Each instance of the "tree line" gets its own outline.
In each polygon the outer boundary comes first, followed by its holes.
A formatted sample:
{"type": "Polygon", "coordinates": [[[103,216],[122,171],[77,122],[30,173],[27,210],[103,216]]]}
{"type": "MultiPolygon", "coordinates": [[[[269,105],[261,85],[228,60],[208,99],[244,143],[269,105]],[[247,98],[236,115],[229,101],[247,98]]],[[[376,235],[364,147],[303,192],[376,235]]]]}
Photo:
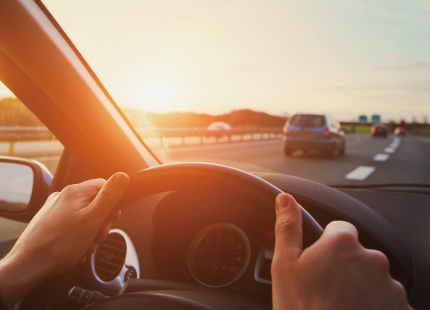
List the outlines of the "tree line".
{"type": "MultiPolygon", "coordinates": [[[[247,109],[233,111],[228,113],[217,115],[213,115],[201,113],[187,112],[151,113],[141,110],[127,109],[123,109],[125,115],[135,127],[147,127],[153,125],[164,128],[205,128],[214,122],[224,122],[228,123],[234,128],[279,128],[283,126],[287,119],[286,117],[271,115],[264,112],[259,112],[247,109]]],[[[5,127],[13,126],[24,127],[32,127],[43,126],[42,122],[18,99],[13,97],[7,97],[0,100],[0,126],[5,127]]]]}
{"type": "Polygon", "coordinates": [[[158,127],[167,128],[205,128],[214,122],[225,122],[229,124],[234,128],[280,128],[285,124],[287,117],[271,115],[267,113],[250,110],[249,109],[237,110],[227,113],[218,115],[214,115],[202,113],[186,112],[153,113],[145,112],[140,110],[124,109],[124,112],[134,126],[146,127],[145,122],[150,121],[158,127]]]}

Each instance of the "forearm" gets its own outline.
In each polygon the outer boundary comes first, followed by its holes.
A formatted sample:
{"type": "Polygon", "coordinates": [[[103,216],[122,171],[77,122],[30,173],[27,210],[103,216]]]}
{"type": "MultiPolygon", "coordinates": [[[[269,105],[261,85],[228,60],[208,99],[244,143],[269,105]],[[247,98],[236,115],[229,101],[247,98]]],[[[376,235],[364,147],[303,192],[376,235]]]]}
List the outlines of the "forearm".
{"type": "Polygon", "coordinates": [[[15,305],[18,302],[34,287],[43,281],[42,275],[44,271],[39,268],[29,260],[21,259],[13,255],[9,255],[0,261],[0,292],[3,302],[8,308],[12,309],[15,305]]]}

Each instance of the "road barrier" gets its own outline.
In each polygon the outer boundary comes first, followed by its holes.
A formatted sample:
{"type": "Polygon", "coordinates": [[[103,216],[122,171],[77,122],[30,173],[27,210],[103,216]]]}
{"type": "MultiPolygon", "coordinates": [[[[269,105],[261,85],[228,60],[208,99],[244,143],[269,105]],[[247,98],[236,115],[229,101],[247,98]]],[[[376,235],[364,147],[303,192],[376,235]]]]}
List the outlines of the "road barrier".
{"type": "MultiPolygon", "coordinates": [[[[180,146],[186,146],[185,138],[195,137],[200,139],[200,144],[205,144],[205,140],[212,138],[212,143],[219,143],[232,142],[260,140],[278,139],[282,138],[282,128],[268,128],[246,129],[217,130],[181,128],[136,128],[137,132],[145,141],[145,138],[156,138],[160,140],[160,144],[163,144],[165,138],[181,138],[180,146]]],[[[54,136],[46,127],[0,127],[0,142],[9,143],[9,148],[8,155],[13,156],[16,142],[26,142],[49,141],[55,140],[54,136]]]]}
{"type": "Polygon", "coordinates": [[[51,141],[55,139],[54,135],[45,127],[0,127],[0,142],[9,143],[8,155],[12,156],[14,154],[15,144],[17,142],[26,142],[47,141],[51,141]]]}
{"type": "MultiPolygon", "coordinates": [[[[179,128],[159,128],[155,130],[160,134],[160,139],[169,138],[181,138],[180,146],[186,146],[185,138],[194,137],[199,138],[199,144],[205,144],[205,140],[209,138],[215,138],[215,143],[225,143],[225,139],[228,142],[234,142],[260,140],[278,139],[282,138],[282,128],[267,128],[245,129],[218,130],[179,128]]],[[[150,133],[148,135],[148,129],[137,128],[137,132],[144,138],[147,136],[155,136],[150,133]]]]}

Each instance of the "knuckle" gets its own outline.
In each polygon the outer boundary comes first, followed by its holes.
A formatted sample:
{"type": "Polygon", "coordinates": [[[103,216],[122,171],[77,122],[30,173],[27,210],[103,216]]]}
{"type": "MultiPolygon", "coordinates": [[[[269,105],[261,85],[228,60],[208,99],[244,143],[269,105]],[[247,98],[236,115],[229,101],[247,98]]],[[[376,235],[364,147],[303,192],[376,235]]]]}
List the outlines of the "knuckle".
{"type": "Polygon", "coordinates": [[[291,217],[283,217],[277,219],[275,227],[275,235],[278,235],[287,234],[297,230],[298,228],[298,221],[291,217]]]}
{"type": "Polygon", "coordinates": [[[101,192],[101,193],[100,197],[102,202],[106,204],[112,204],[116,203],[117,197],[116,193],[112,190],[108,188],[104,188],[101,192]]]}
{"type": "Polygon", "coordinates": [[[54,192],[50,194],[47,200],[51,200],[56,198],[54,197],[56,197],[61,193],[57,192],[54,192]]]}
{"type": "Polygon", "coordinates": [[[67,186],[63,189],[61,193],[63,193],[65,195],[71,195],[73,196],[78,193],[78,191],[76,185],[69,185],[67,186]]]}
{"type": "Polygon", "coordinates": [[[393,280],[393,290],[394,296],[398,297],[397,298],[397,302],[403,304],[403,305],[407,305],[408,304],[406,291],[405,290],[403,286],[400,282],[393,280]]]}
{"type": "Polygon", "coordinates": [[[377,269],[383,272],[384,274],[388,274],[389,272],[389,261],[386,255],[379,251],[371,251],[369,254],[373,264],[375,265],[377,269]]]}
{"type": "Polygon", "coordinates": [[[333,236],[333,246],[336,248],[345,250],[349,251],[353,250],[357,248],[359,244],[357,239],[355,235],[354,234],[350,232],[345,230],[346,231],[341,231],[337,233],[333,236]]]}

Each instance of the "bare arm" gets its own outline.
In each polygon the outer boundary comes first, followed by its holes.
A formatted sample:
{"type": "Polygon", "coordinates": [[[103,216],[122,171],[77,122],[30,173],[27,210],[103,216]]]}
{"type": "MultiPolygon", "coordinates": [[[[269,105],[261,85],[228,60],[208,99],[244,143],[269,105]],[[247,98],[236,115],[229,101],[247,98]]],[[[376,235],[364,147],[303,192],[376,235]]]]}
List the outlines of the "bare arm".
{"type": "Polygon", "coordinates": [[[112,210],[124,194],[128,187],[129,179],[127,175],[118,172],[108,180],[98,179],[88,181],[66,187],[62,192],[53,193],[47,200],[45,204],[32,220],[18,240],[11,251],[0,263],[0,293],[6,306],[12,307],[32,289],[41,282],[51,277],[62,273],[68,270],[78,263],[84,263],[87,256],[93,253],[96,246],[106,238],[111,226],[111,222],[120,218],[120,211],[110,216],[112,210]]]}

